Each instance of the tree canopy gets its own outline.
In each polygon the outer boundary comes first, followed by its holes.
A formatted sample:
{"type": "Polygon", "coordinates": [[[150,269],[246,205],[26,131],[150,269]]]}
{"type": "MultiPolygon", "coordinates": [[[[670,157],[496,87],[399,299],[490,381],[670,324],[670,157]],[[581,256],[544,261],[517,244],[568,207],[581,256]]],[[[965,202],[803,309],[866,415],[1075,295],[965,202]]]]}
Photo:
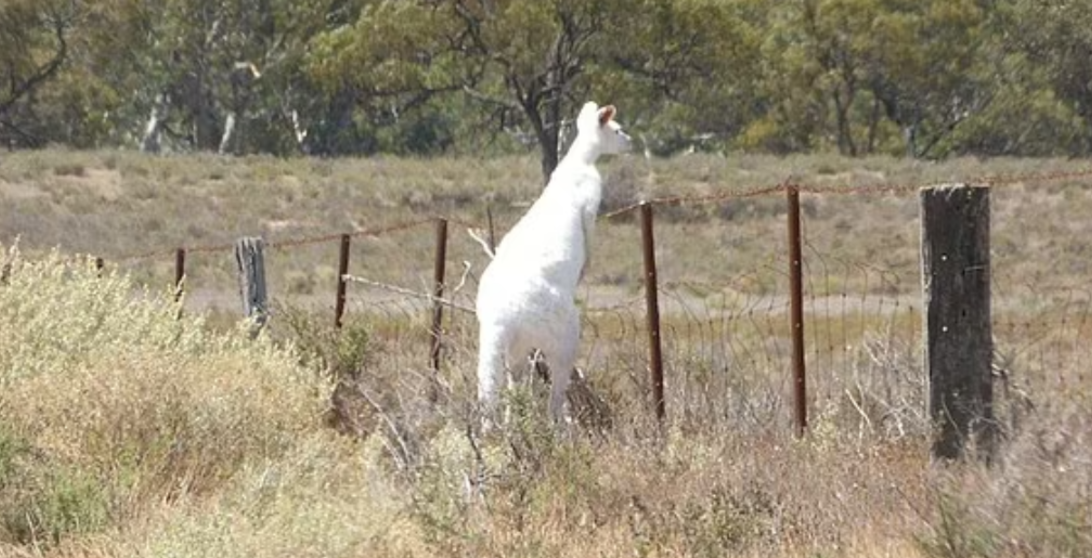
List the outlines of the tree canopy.
{"type": "Polygon", "coordinates": [[[1001,155],[1089,154],[1092,143],[1092,0],[792,0],[780,3],[755,0],[185,0],[0,0],[0,140],[13,147],[35,147],[53,143],[82,147],[125,146],[149,151],[190,150],[269,154],[485,153],[537,148],[546,174],[556,165],[574,113],[586,99],[618,104],[623,122],[656,154],[691,149],[784,152],[828,149],[852,156],[879,152],[934,159],[956,154],[1001,155]]]}

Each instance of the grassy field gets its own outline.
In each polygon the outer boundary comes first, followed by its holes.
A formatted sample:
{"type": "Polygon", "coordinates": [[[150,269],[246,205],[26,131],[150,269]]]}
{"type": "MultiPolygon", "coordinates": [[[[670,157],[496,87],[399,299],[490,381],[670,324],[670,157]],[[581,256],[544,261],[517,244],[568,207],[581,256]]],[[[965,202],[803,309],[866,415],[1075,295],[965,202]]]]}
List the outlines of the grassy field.
{"type": "MultiPolygon", "coordinates": [[[[374,229],[434,215],[484,226],[486,205],[495,210],[498,234],[502,233],[534,198],[541,184],[532,158],[403,160],[384,158],[360,160],[276,159],[260,157],[238,159],[209,156],[148,158],[136,153],[43,151],[0,155],[0,238],[9,245],[17,235],[25,252],[58,247],[67,252],[96,254],[135,273],[139,280],[164,285],[173,278],[173,248],[226,247],[242,235],[261,235],[271,242],[374,229]],[[126,258],[147,254],[155,257],[134,261],[126,258]]],[[[607,162],[606,211],[648,197],[711,195],[746,191],[792,181],[819,187],[913,185],[976,179],[987,176],[1086,170],[1084,161],[1044,160],[959,160],[936,165],[883,158],[856,160],[816,156],[777,158],[766,156],[723,157],[702,155],[647,161],[635,155],[607,162]]],[[[721,285],[771,262],[779,265],[784,251],[784,199],[777,194],[658,208],[662,275],[668,280],[721,285]]],[[[902,277],[899,289],[916,290],[916,197],[912,188],[893,194],[804,196],[808,239],[817,252],[855,263],[865,262],[902,277]]],[[[1092,198],[1079,180],[1007,185],[995,198],[997,255],[1021,278],[1033,273],[1015,267],[1037,265],[1080,248],[1069,243],[1090,227],[1082,212],[1092,208],[1092,198]]],[[[413,283],[432,273],[433,234],[428,226],[360,241],[353,254],[354,268],[382,280],[413,283]]],[[[602,222],[590,284],[634,287],[640,280],[639,234],[631,213],[602,222]]],[[[336,271],[336,241],[286,251],[285,257],[270,257],[272,292],[286,296],[326,293],[336,271]]],[[[233,290],[229,256],[194,254],[189,269],[193,290],[213,293],[233,290]]],[[[459,225],[452,233],[452,261],[469,260],[480,267],[484,257],[459,225]]],[[[1064,278],[1086,269],[1062,269],[1053,276],[1064,278]]]]}
{"type": "MultiPolygon", "coordinates": [[[[860,187],[865,193],[804,195],[812,429],[803,440],[791,436],[785,367],[784,202],[780,194],[657,206],[657,253],[664,290],[669,426],[661,431],[648,421],[640,297],[640,254],[636,222],[627,214],[601,220],[582,302],[588,308],[582,355],[593,388],[612,409],[613,428],[559,438],[545,422],[535,387],[511,394],[515,420],[483,440],[468,438],[473,392],[473,317],[454,310],[447,315],[444,369],[437,385],[427,368],[427,306],[355,285],[346,329],[331,329],[336,241],[273,249],[266,258],[276,308],[269,334],[252,341],[234,322],[236,299],[230,251],[205,251],[257,233],[275,242],[372,229],[437,215],[453,218],[450,272],[479,271],[486,258],[463,231],[493,206],[499,233],[516,220],[541,183],[534,160],[288,160],[202,156],[147,158],[135,153],[46,151],[0,154],[0,431],[0,556],[888,556],[893,557],[1086,556],[1092,547],[1092,458],[1088,363],[1087,229],[1092,226],[1091,179],[1015,180],[996,186],[993,199],[994,305],[1000,371],[998,415],[1007,439],[994,467],[929,463],[920,365],[915,184],[1087,170],[1084,160],[962,160],[939,164],[872,159],[689,156],[670,160],[616,159],[605,165],[608,210],[648,197],[722,195],[793,181],[826,188],[860,187]],[[176,304],[169,291],[175,246],[190,248],[186,299],[176,304]],[[106,258],[104,273],[81,253],[106,258]]],[[[352,273],[414,290],[426,290],[431,276],[432,227],[354,239],[352,273]]],[[[473,272],[456,300],[472,299],[473,272]]]]}

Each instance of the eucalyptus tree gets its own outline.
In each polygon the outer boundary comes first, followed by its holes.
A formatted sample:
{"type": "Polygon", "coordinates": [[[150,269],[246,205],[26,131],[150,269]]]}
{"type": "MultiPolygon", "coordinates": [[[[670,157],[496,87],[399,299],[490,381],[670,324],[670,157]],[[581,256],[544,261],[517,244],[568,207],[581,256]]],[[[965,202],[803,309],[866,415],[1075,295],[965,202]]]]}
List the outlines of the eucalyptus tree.
{"type": "Polygon", "coordinates": [[[80,4],[74,0],[8,0],[0,4],[0,100],[0,138],[10,145],[39,146],[49,140],[34,113],[33,96],[58,74],[70,55],[70,36],[80,16],[80,4]]]}

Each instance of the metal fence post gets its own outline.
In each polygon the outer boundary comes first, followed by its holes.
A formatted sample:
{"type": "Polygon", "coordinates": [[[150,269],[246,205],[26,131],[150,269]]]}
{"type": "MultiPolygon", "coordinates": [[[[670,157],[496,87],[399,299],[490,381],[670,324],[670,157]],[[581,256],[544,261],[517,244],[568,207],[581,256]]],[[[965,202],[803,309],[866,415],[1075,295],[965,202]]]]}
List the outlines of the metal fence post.
{"type": "Polygon", "coordinates": [[[345,276],[348,272],[351,242],[351,236],[348,234],[341,234],[340,241],[338,271],[335,306],[335,328],[341,329],[343,325],[343,318],[346,302],[347,282],[345,276]]]}
{"type": "Polygon", "coordinates": [[[175,300],[177,301],[181,299],[184,287],[183,283],[186,273],[186,249],[181,247],[176,249],[175,258],[175,300]]]}
{"type": "Polygon", "coordinates": [[[799,189],[797,185],[786,185],[788,203],[788,231],[790,294],[790,321],[792,342],[793,387],[794,399],[794,420],[797,437],[805,433],[808,423],[806,389],[806,370],[804,336],[802,264],[802,252],[799,189]]]}
{"type": "Polygon", "coordinates": [[[444,294],[445,269],[447,245],[447,237],[448,223],[446,219],[441,218],[436,221],[436,248],[434,266],[434,283],[431,334],[430,362],[434,381],[430,396],[434,402],[437,398],[437,388],[439,384],[439,378],[442,356],[442,329],[443,309],[442,298],[444,294]]]}
{"type": "Polygon", "coordinates": [[[487,235],[488,246],[491,253],[495,255],[496,249],[496,242],[494,220],[491,205],[487,205],[486,210],[488,228],[487,235]]]}
{"type": "Polygon", "coordinates": [[[653,206],[644,200],[639,206],[640,211],[644,267],[644,279],[646,294],[647,318],[649,341],[649,365],[652,385],[655,414],[658,421],[662,424],[666,417],[661,340],[660,318],[658,300],[658,285],[655,256],[653,217],[653,206]]]}

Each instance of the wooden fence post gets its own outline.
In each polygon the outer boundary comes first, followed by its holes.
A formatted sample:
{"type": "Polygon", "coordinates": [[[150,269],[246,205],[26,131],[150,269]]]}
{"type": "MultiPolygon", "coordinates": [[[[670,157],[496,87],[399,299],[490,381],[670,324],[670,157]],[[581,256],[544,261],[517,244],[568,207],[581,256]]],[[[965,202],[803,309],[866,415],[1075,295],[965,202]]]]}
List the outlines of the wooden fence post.
{"type": "Polygon", "coordinates": [[[963,457],[969,440],[982,458],[990,459],[996,440],[996,425],[993,420],[991,363],[992,352],[990,270],[990,223],[989,188],[962,184],[923,188],[920,193],[922,230],[921,243],[924,319],[924,363],[929,382],[929,412],[935,428],[932,449],[934,457],[948,459],[963,457]]]}
{"type": "Polygon", "coordinates": [[[244,315],[248,318],[253,320],[254,324],[250,332],[251,337],[256,337],[268,320],[268,310],[263,251],[265,242],[259,237],[243,237],[235,243],[234,254],[239,275],[240,293],[242,298],[244,315]]]}
{"type": "Polygon", "coordinates": [[[335,312],[335,329],[341,329],[343,324],[343,318],[346,302],[347,281],[345,276],[348,272],[351,242],[351,236],[348,234],[341,234],[340,241],[338,271],[336,291],[335,312]]]}
{"type": "Polygon", "coordinates": [[[644,200],[639,206],[640,212],[644,266],[644,279],[646,294],[647,320],[649,340],[649,364],[653,394],[653,401],[656,418],[662,424],[666,417],[666,405],[665,401],[658,294],[658,282],[656,266],[653,218],[653,206],[644,200]]]}

